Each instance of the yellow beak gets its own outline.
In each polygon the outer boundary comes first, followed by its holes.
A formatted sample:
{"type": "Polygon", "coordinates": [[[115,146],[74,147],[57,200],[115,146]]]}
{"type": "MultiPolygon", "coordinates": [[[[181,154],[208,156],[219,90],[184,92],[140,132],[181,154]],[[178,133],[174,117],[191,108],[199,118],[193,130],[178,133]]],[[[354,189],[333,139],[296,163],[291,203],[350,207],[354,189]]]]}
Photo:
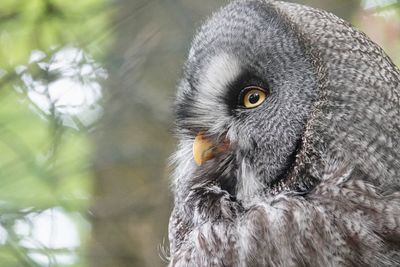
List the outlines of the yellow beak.
{"type": "Polygon", "coordinates": [[[213,158],[214,158],[214,144],[211,142],[200,132],[201,133],[198,133],[194,141],[193,146],[193,154],[194,160],[198,166],[201,166],[204,162],[213,158]]]}
{"type": "Polygon", "coordinates": [[[227,138],[224,139],[220,141],[216,144],[211,141],[205,137],[203,133],[201,132],[199,133],[198,133],[193,143],[193,154],[194,160],[198,166],[201,166],[204,162],[209,160],[215,157],[218,153],[222,153],[227,151],[230,145],[230,143],[227,138]]]}

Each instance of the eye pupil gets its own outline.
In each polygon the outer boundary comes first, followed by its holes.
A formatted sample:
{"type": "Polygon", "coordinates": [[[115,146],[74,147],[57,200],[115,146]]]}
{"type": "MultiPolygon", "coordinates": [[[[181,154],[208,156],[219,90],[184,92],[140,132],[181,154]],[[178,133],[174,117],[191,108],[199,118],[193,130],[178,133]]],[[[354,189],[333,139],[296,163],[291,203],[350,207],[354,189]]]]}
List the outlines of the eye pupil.
{"type": "Polygon", "coordinates": [[[259,101],[260,97],[261,96],[257,93],[253,93],[251,94],[250,94],[248,99],[251,104],[255,104],[259,101]]]}

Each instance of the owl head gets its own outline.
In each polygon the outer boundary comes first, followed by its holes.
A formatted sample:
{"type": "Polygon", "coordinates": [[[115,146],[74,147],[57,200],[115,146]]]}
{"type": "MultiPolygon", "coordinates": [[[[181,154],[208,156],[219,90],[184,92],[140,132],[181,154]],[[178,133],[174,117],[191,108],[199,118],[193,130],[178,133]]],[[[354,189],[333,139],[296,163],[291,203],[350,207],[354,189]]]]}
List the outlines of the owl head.
{"type": "Polygon", "coordinates": [[[277,11],[269,8],[261,1],[242,1],[230,5],[210,19],[200,30],[193,42],[178,90],[176,104],[176,124],[179,141],[179,149],[176,155],[177,162],[176,175],[180,183],[191,185],[198,183],[218,183],[227,191],[241,199],[245,199],[275,188],[282,181],[288,178],[295,165],[296,156],[302,147],[303,134],[314,103],[318,94],[318,76],[310,56],[289,23],[282,22],[277,11]]]}
{"type": "Polygon", "coordinates": [[[387,140],[400,134],[388,129],[399,127],[399,120],[385,116],[399,104],[382,103],[382,98],[388,98],[393,90],[399,91],[389,79],[390,75],[398,77],[397,69],[383,51],[364,35],[339,18],[333,16],[328,20],[324,12],[298,5],[271,1],[250,0],[233,2],[212,16],[199,30],[193,41],[178,89],[176,101],[176,129],[178,140],[178,149],[175,155],[174,185],[177,196],[185,194],[194,186],[211,183],[216,184],[242,202],[263,194],[275,194],[296,185],[297,190],[310,190],[314,182],[322,179],[327,169],[344,159],[360,172],[368,173],[373,181],[388,181],[399,164],[398,145],[394,148],[388,146],[387,140]],[[396,159],[391,163],[373,149],[367,150],[368,144],[378,140],[379,134],[382,141],[374,143],[383,148],[381,153],[389,153],[396,159]],[[308,16],[296,16],[299,10],[308,16]],[[389,69],[384,75],[383,68],[389,69]]]}

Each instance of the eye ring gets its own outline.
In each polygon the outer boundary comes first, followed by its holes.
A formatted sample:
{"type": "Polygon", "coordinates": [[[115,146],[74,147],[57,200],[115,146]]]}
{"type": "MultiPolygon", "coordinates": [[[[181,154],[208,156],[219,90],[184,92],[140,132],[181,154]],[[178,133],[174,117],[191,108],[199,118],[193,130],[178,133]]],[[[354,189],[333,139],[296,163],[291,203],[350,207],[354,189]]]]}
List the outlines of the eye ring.
{"type": "Polygon", "coordinates": [[[266,99],[267,95],[266,96],[266,91],[262,88],[255,86],[248,86],[250,87],[246,87],[243,91],[242,104],[245,108],[249,109],[257,107],[261,105],[266,99]]]}

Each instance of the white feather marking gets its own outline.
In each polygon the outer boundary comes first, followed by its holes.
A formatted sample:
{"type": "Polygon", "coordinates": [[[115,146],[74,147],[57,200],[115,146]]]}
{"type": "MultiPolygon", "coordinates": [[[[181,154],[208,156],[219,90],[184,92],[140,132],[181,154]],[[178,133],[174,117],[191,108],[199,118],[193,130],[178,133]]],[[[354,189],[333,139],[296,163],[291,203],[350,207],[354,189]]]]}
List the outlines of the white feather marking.
{"type": "Polygon", "coordinates": [[[206,68],[201,80],[200,81],[200,91],[208,95],[212,96],[216,96],[216,91],[219,93],[224,93],[227,85],[236,79],[240,73],[241,69],[240,64],[237,58],[231,55],[224,53],[213,57],[210,62],[206,68]]]}
{"type": "Polygon", "coordinates": [[[174,154],[171,160],[171,165],[175,165],[173,176],[174,180],[173,181],[175,188],[179,185],[186,182],[185,180],[190,178],[195,168],[195,165],[192,154],[192,149],[193,139],[182,139],[178,145],[178,150],[174,154]]]}
{"type": "Polygon", "coordinates": [[[204,67],[198,87],[199,93],[196,100],[195,107],[192,111],[197,114],[196,119],[198,124],[203,124],[208,126],[212,125],[210,131],[216,130],[216,131],[220,130],[226,122],[229,122],[229,114],[227,114],[226,104],[221,102],[226,95],[228,85],[232,82],[240,75],[241,69],[239,60],[232,55],[224,53],[216,56],[210,60],[210,62],[204,67]],[[219,116],[216,118],[215,114],[219,116]]]}

